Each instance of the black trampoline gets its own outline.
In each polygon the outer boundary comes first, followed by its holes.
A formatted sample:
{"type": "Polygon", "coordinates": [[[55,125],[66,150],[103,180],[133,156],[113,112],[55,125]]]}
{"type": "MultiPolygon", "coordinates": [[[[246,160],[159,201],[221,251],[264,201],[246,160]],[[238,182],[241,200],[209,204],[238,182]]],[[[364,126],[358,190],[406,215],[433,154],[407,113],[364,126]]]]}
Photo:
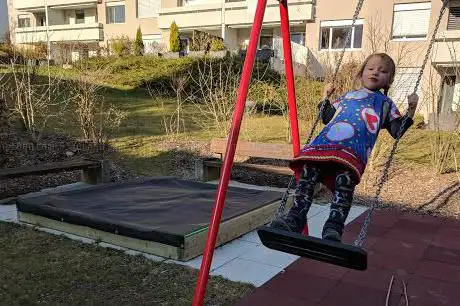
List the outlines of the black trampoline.
{"type": "MultiPolygon", "coordinates": [[[[213,208],[217,185],[189,181],[168,177],[157,177],[88,187],[83,189],[63,192],[57,194],[18,199],[17,207],[20,221],[54,229],[111,243],[133,249],[180,260],[187,260],[202,254],[206,238],[207,230],[213,208]]],[[[272,216],[282,195],[278,192],[256,190],[243,188],[229,187],[221,223],[217,246],[244,234],[266,223],[272,216]]]]}

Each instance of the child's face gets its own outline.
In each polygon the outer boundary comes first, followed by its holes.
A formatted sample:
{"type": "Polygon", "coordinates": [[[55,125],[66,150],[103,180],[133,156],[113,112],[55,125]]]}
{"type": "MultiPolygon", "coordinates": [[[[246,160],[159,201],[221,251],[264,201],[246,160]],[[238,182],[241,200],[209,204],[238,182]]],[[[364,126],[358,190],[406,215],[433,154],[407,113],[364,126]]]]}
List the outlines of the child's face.
{"type": "Polygon", "coordinates": [[[375,90],[387,87],[389,84],[391,76],[390,66],[378,56],[373,56],[366,65],[362,74],[362,82],[365,87],[371,90],[375,90]]]}

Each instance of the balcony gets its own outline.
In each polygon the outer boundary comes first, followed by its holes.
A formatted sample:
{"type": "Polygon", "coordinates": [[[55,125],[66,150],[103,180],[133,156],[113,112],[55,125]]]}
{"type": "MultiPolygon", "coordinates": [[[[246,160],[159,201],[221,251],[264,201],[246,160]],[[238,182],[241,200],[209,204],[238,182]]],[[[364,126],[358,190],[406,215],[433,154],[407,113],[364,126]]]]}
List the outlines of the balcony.
{"type": "Polygon", "coordinates": [[[219,3],[212,3],[210,4],[194,5],[169,8],[162,8],[159,13],[158,24],[160,29],[168,29],[174,20],[181,30],[182,29],[203,28],[220,26],[222,23],[222,5],[219,3]]]}
{"type": "MultiPolygon", "coordinates": [[[[102,41],[103,39],[103,25],[98,23],[94,23],[90,24],[84,24],[62,25],[54,25],[49,27],[49,38],[50,42],[56,42],[60,41],[75,42],[102,41]]],[[[17,28],[15,34],[16,43],[21,44],[28,44],[42,42],[47,42],[47,30],[45,26],[41,26],[39,27],[17,28]]]]}
{"type": "Polygon", "coordinates": [[[460,30],[447,30],[440,33],[436,36],[435,42],[433,46],[432,57],[432,63],[442,66],[450,66],[456,63],[460,63],[460,52],[459,54],[460,46],[460,30]]]}
{"type": "MultiPolygon", "coordinates": [[[[174,20],[180,29],[213,28],[219,27],[223,24],[232,27],[250,27],[253,22],[255,9],[255,5],[248,5],[246,1],[227,0],[225,4],[213,2],[205,4],[197,4],[181,6],[169,8],[161,8],[158,21],[160,29],[168,29],[174,20]]],[[[291,0],[289,3],[289,13],[291,22],[302,22],[313,19],[313,0],[291,0]]],[[[265,12],[264,23],[280,23],[279,3],[275,0],[269,0],[265,12]]]]}
{"type": "Polygon", "coordinates": [[[94,7],[101,1],[99,0],[45,0],[14,0],[13,5],[14,9],[24,11],[28,11],[43,10],[46,2],[49,7],[63,7],[61,8],[67,7],[71,8],[71,7],[75,8],[94,7]]]}
{"type": "MultiPolygon", "coordinates": [[[[225,24],[231,27],[250,27],[253,23],[256,6],[255,8],[256,1],[253,6],[248,6],[245,1],[229,2],[225,4],[225,24]]],[[[313,20],[313,0],[292,0],[288,2],[289,12],[289,18],[291,23],[298,23],[313,20]]],[[[264,16],[264,24],[273,24],[280,23],[280,14],[278,1],[268,0],[264,16]]]]}

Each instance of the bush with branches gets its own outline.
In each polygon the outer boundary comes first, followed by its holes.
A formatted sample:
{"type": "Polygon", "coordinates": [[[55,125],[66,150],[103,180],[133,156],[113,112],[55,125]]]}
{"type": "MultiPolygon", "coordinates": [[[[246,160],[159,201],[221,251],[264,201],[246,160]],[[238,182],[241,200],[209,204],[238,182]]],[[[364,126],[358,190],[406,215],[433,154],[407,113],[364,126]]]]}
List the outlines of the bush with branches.
{"type": "Polygon", "coordinates": [[[38,67],[34,65],[23,64],[17,64],[12,61],[9,68],[9,73],[2,85],[3,88],[7,94],[4,94],[5,99],[9,101],[9,107],[12,112],[13,119],[17,119],[20,123],[24,131],[28,133],[32,143],[36,146],[39,142],[51,119],[59,121],[63,116],[70,100],[70,93],[66,83],[62,77],[50,74],[46,77],[38,75],[37,71],[38,67]]]}
{"type": "Polygon", "coordinates": [[[179,52],[180,50],[180,42],[179,29],[176,23],[174,22],[173,21],[170,27],[170,36],[169,40],[170,44],[170,51],[173,52],[179,52]]]}
{"type": "Polygon", "coordinates": [[[71,89],[76,117],[78,123],[84,139],[90,141],[95,145],[101,145],[106,144],[111,134],[119,127],[121,123],[126,117],[127,113],[120,110],[111,105],[106,108],[104,104],[103,94],[101,94],[102,86],[99,80],[105,75],[107,75],[107,71],[102,69],[94,71],[90,71],[83,65],[78,68],[77,77],[73,80],[71,89]]]}
{"type": "Polygon", "coordinates": [[[142,33],[140,27],[138,27],[136,34],[136,38],[134,44],[134,55],[137,56],[142,56],[144,52],[144,45],[142,37],[142,33]]]}
{"type": "Polygon", "coordinates": [[[210,51],[221,51],[226,49],[225,46],[225,45],[222,39],[216,39],[216,38],[212,40],[210,48],[210,51]]]}
{"type": "Polygon", "coordinates": [[[129,37],[125,35],[124,35],[119,36],[119,37],[111,39],[111,48],[115,55],[119,57],[130,55],[132,52],[133,43],[129,37]]]}

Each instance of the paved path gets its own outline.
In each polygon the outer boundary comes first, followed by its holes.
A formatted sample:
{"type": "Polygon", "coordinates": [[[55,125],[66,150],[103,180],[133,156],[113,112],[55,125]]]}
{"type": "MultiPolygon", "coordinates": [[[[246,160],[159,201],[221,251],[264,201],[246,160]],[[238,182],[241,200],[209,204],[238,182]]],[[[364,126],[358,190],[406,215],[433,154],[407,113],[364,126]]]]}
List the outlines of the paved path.
{"type": "MultiPolygon", "coordinates": [[[[252,231],[239,238],[216,249],[214,253],[210,274],[213,275],[219,275],[230,280],[251,283],[257,287],[262,285],[278,274],[284,271],[284,269],[296,261],[300,257],[269,249],[262,245],[256,231],[252,231]]],[[[309,226],[310,234],[319,238],[324,223],[328,216],[329,212],[329,205],[312,205],[308,215],[309,217],[309,226]]],[[[136,255],[141,254],[152,260],[176,263],[199,269],[202,261],[202,255],[196,258],[187,262],[182,262],[170,260],[156,256],[122,248],[102,242],[99,246],[119,249],[127,253],[136,255]]],[[[15,205],[0,205],[0,221],[17,222],[17,211],[15,205]]],[[[36,228],[52,234],[63,235],[71,239],[78,240],[87,243],[95,243],[94,240],[45,228],[36,228]]],[[[83,184],[77,183],[44,190],[48,194],[60,191],[87,187],[83,184]]],[[[230,185],[240,187],[267,190],[284,191],[284,189],[249,185],[231,181],[230,185]]],[[[347,222],[351,221],[367,210],[364,207],[356,206],[351,211],[347,222]]],[[[215,184],[218,182],[211,182],[210,183],[215,184]]],[[[40,194],[36,193],[29,196],[40,194]]]]}
{"type": "MultiPolygon", "coordinates": [[[[302,258],[296,261],[284,271],[256,290],[240,302],[238,306],[249,305],[323,305],[385,305],[388,289],[392,275],[396,276],[389,305],[406,305],[403,296],[404,291],[402,281],[406,283],[410,305],[424,306],[451,305],[460,306],[460,221],[408,214],[392,211],[379,211],[375,213],[365,245],[368,252],[368,268],[365,272],[351,270],[302,258]]],[[[344,241],[350,243],[354,241],[365,216],[363,214],[350,224],[344,236],[344,241]]]]}

